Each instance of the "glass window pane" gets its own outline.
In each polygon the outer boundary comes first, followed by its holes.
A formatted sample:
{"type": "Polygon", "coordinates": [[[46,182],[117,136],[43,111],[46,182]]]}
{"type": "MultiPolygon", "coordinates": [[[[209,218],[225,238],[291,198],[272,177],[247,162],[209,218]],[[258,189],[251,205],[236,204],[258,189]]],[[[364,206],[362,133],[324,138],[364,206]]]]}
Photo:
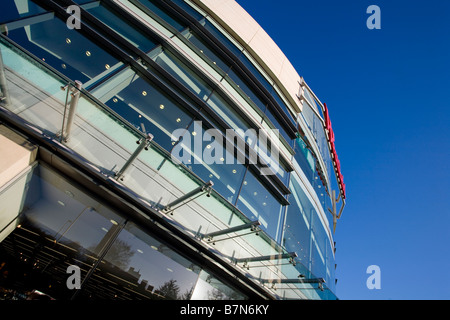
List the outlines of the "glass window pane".
{"type": "Polygon", "coordinates": [[[296,124],[296,123],[289,109],[279,95],[275,89],[276,88],[273,88],[272,93],[272,95],[278,103],[281,108],[288,117],[288,119],[292,122],[290,123],[296,124]]]}
{"type": "Polygon", "coordinates": [[[290,189],[292,193],[289,197],[290,204],[287,208],[284,237],[283,235],[283,244],[289,252],[296,252],[301,263],[307,266],[309,265],[310,253],[310,249],[311,227],[310,222],[312,211],[313,209],[296,179],[292,178],[291,180],[290,189]]]}
{"type": "Polygon", "coordinates": [[[102,299],[119,299],[134,300],[153,299],[184,300],[189,299],[197,280],[200,268],[148,234],[133,223],[128,223],[116,239],[96,271],[83,291],[83,295],[88,296],[92,294],[102,299]]]}
{"type": "Polygon", "coordinates": [[[102,4],[98,4],[95,6],[91,6],[86,10],[110,28],[115,31],[130,42],[132,44],[137,47],[142,51],[147,52],[151,50],[156,45],[151,40],[142,33],[137,30],[133,25],[126,21],[113,11],[109,9],[102,4]]]}
{"type": "Polygon", "coordinates": [[[213,110],[229,125],[231,129],[233,129],[238,133],[242,133],[241,136],[243,139],[244,137],[243,133],[250,128],[250,126],[225,100],[221,96],[214,92],[210,97],[207,103],[211,108],[213,110]]]}
{"type": "Polygon", "coordinates": [[[238,55],[240,60],[259,81],[270,93],[272,89],[272,85],[261,73],[254,65],[245,54],[238,55]]]}
{"type": "Polygon", "coordinates": [[[158,55],[154,58],[156,63],[157,63],[193,92],[202,99],[206,101],[208,97],[212,90],[201,78],[196,75],[184,64],[180,60],[176,58],[171,54],[163,51],[158,55]]]}
{"type": "MultiPolygon", "coordinates": [[[[172,141],[172,133],[177,129],[181,129],[186,128],[192,122],[192,116],[172,99],[160,90],[135,74],[134,72],[124,72],[125,76],[116,83],[114,78],[110,82],[115,84],[108,90],[108,94],[101,98],[105,103],[136,127],[145,132],[153,135],[155,141],[167,150],[171,150],[173,146],[172,141]]],[[[116,77],[122,77],[121,74],[116,77]]]]}
{"type": "Polygon", "coordinates": [[[201,22],[208,31],[218,40],[225,46],[233,53],[238,57],[241,53],[241,49],[239,48],[233,43],[212,24],[209,20],[203,19],[201,22]]]}
{"type": "Polygon", "coordinates": [[[305,175],[312,184],[313,184],[315,168],[316,168],[316,161],[312,153],[307,147],[306,143],[301,138],[297,138],[294,145],[295,155],[294,157],[297,162],[305,175]]]}
{"type": "Polygon", "coordinates": [[[151,1],[147,0],[139,0],[139,2],[149,9],[154,13],[165,21],[174,28],[179,31],[183,30],[185,28],[183,24],[179,21],[172,17],[164,10],[151,1]]]}
{"type": "Polygon", "coordinates": [[[196,285],[191,297],[191,300],[242,300],[246,299],[246,297],[223,283],[212,275],[207,272],[202,270],[200,274],[196,285]]]}
{"type": "Polygon", "coordinates": [[[266,113],[266,115],[269,120],[269,121],[273,124],[269,126],[275,129],[278,129],[280,133],[284,138],[290,147],[291,145],[292,147],[292,138],[288,135],[286,131],[283,127],[269,110],[267,110],[266,113]]]}
{"type": "Polygon", "coordinates": [[[62,243],[70,247],[76,248],[80,247],[94,254],[98,254],[102,248],[101,246],[102,240],[109,231],[123,220],[110,210],[93,199],[89,197],[65,181],[57,174],[41,166],[36,171],[33,179],[30,184],[30,190],[25,201],[26,203],[24,207],[23,218],[31,224],[39,231],[55,239],[55,242],[62,243]]]}
{"type": "Polygon", "coordinates": [[[18,227],[0,244],[0,264],[5,261],[6,267],[2,271],[7,270],[11,273],[7,282],[0,278],[0,286],[21,295],[21,299],[33,297],[37,290],[45,295],[37,298],[70,299],[75,291],[69,290],[66,284],[69,276],[66,269],[72,265],[79,267],[81,279],[84,279],[94,263],[96,263],[106,244],[118,230],[124,220],[107,207],[82,191],[55,172],[39,164],[35,169],[32,176],[25,188],[26,193],[18,227]],[[15,282],[14,287],[7,287],[15,282]]]}
{"type": "Polygon", "coordinates": [[[16,0],[14,1],[2,1],[2,9],[0,12],[0,22],[5,22],[12,21],[29,16],[34,15],[45,12],[45,10],[31,1],[29,0],[16,0]]]}
{"type": "Polygon", "coordinates": [[[194,33],[194,32],[190,31],[185,33],[185,37],[193,44],[206,56],[210,59],[213,64],[215,64],[224,71],[226,72],[229,68],[229,66],[220,58],[218,54],[217,54],[199,37],[194,33]]]}
{"type": "Polygon", "coordinates": [[[282,206],[253,173],[249,170],[245,176],[241,191],[236,205],[250,220],[259,220],[261,223],[261,228],[269,234],[274,239],[278,238],[279,227],[281,222],[282,206]]]}
{"type": "Polygon", "coordinates": [[[242,78],[235,73],[233,69],[232,69],[228,71],[228,75],[248,97],[251,100],[255,103],[262,112],[265,112],[266,108],[266,106],[258,96],[253,92],[242,78]]]}
{"type": "Polygon", "coordinates": [[[172,152],[172,155],[176,157],[204,181],[212,181],[214,184],[213,188],[222,196],[230,202],[234,204],[244,175],[245,169],[244,165],[238,162],[234,154],[231,154],[224,145],[225,141],[222,138],[218,130],[204,130],[201,126],[201,122],[194,122],[189,128],[183,136],[182,144],[183,150],[183,154],[180,155],[181,152],[172,152]],[[184,153],[188,153],[185,159],[184,153]]]}
{"type": "Polygon", "coordinates": [[[194,9],[188,4],[183,0],[173,0],[171,1],[175,3],[197,20],[199,20],[203,18],[203,15],[194,9]]]}
{"type": "Polygon", "coordinates": [[[118,63],[119,61],[76,30],[67,28],[66,23],[52,16],[47,16],[45,20],[39,20],[29,21],[13,30],[9,30],[8,37],[60,72],[73,80],[78,80],[84,83],[104,73],[107,73],[109,69],[118,63]]]}

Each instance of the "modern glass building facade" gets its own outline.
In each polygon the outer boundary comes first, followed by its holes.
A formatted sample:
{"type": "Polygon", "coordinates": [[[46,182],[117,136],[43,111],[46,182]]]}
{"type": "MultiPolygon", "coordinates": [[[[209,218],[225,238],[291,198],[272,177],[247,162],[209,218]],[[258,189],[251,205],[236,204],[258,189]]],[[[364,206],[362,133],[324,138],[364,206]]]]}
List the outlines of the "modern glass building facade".
{"type": "Polygon", "coordinates": [[[268,37],[234,0],[218,2],[202,0],[6,0],[0,13],[0,92],[0,149],[5,156],[0,165],[0,298],[24,299],[33,297],[63,299],[335,299],[335,255],[334,228],[345,204],[345,190],[327,106],[321,102],[268,37]],[[71,265],[81,271],[79,289],[68,286],[71,265]],[[261,135],[268,136],[265,147],[258,140],[261,135]],[[252,28],[256,28],[251,42],[246,40],[252,28]]]}

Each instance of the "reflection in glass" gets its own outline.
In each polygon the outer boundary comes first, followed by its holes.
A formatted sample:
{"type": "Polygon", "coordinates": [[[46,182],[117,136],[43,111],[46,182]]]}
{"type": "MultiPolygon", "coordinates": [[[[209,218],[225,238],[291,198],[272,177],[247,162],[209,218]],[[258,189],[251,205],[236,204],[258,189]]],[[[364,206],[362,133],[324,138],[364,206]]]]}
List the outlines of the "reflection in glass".
{"type": "MultiPolygon", "coordinates": [[[[62,243],[74,248],[83,248],[94,254],[98,254],[102,248],[101,244],[106,235],[120,223],[122,219],[101,204],[77,190],[54,173],[41,166],[36,169],[35,175],[30,183],[30,190],[25,201],[24,209],[22,218],[25,219],[27,224],[33,225],[33,228],[54,239],[56,243],[62,243]]],[[[80,258],[83,256],[80,251],[80,258]]]]}
{"type": "Polygon", "coordinates": [[[245,131],[249,129],[250,125],[240,116],[231,107],[221,96],[216,93],[213,93],[207,102],[208,105],[233,129],[237,132],[241,131],[245,131]]]}
{"type": "Polygon", "coordinates": [[[158,299],[181,300],[189,299],[196,282],[200,268],[183,258],[168,247],[150,236],[133,223],[128,223],[116,239],[90,281],[90,284],[85,295],[89,295],[90,290],[96,293],[94,284],[101,281],[103,277],[112,277],[114,283],[106,284],[108,291],[103,292],[104,298],[118,298],[119,293],[121,299],[158,299]]]}
{"type": "Polygon", "coordinates": [[[241,53],[241,49],[237,48],[235,44],[232,42],[208,20],[204,19],[199,22],[214,36],[214,38],[218,40],[225,46],[233,53],[238,57],[241,53]]]}
{"type": "Polygon", "coordinates": [[[232,289],[216,278],[211,274],[203,270],[202,270],[197,281],[195,288],[192,293],[191,300],[244,300],[246,297],[236,291],[232,289]]]}
{"type": "Polygon", "coordinates": [[[277,87],[273,87],[271,92],[273,97],[274,97],[278,104],[287,116],[287,117],[291,123],[295,125],[296,123],[293,116],[292,115],[286,104],[282,99],[276,88],[277,87]]]}
{"type": "MultiPolygon", "coordinates": [[[[287,209],[286,216],[286,220],[284,228],[283,243],[287,250],[297,252],[298,258],[302,264],[306,266],[313,273],[315,277],[322,277],[328,282],[331,278],[330,268],[332,268],[331,264],[334,259],[329,238],[324,226],[319,217],[318,213],[301,186],[301,182],[295,174],[291,178],[290,188],[292,193],[289,198],[291,204],[287,209]]],[[[334,284],[327,283],[329,287],[333,288],[334,284]]]]}
{"type": "Polygon", "coordinates": [[[183,63],[178,59],[168,52],[163,51],[155,57],[154,56],[155,61],[173,76],[194,93],[203,100],[207,100],[210,93],[211,93],[212,89],[183,63]]]}
{"type": "Polygon", "coordinates": [[[242,188],[236,205],[249,219],[253,221],[258,220],[261,224],[261,228],[269,234],[274,239],[278,239],[282,216],[283,211],[283,207],[276,199],[250,170],[248,170],[243,182],[242,188]]]}
{"type": "Polygon", "coordinates": [[[295,153],[294,157],[297,162],[305,175],[312,184],[314,179],[314,174],[316,166],[315,159],[311,151],[308,149],[306,144],[303,139],[299,137],[295,141],[294,149],[295,153]]]}
{"type": "Polygon", "coordinates": [[[23,24],[16,24],[14,29],[10,29],[8,37],[63,74],[73,80],[78,80],[85,83],[94,78],[108,72],[109,68],[117,64],[118,60],[84,36],[75,29],[68,29],[65,23],[52,15],[48,15],[45,19],[29,20],[23,21],[23,24]]]}
{"type": "Polygon", "coordinates": [[[286,215],[285,230],[283,240],[283,244],[289,252],[297,252],[298,258],[302,263],[308,267],[310,255],[310,240],[311,236],[310,225],[311,216],[313,208],[312,207],[307,200],[301,187],[295,178],[292,178],[290,188],[292,193],[289,198],[290,204],[287,209],[286,215]]]}
{"type": "Polygon", "coordinates": [[[177,129],[181,129],[186,128],[192,122],[192,116],[172,99],[160,90],[139,76],[131,70],[127,69],[110,81],[103,84],[101,88],[97,88],[94,95],[132,124],[137,128],[147,133],[151,133],[154,137],[154,141],[169,151],[172,149],[172,133],[177,129]]]}
{"type": "Polygon", "coordinates": [[[224,71],[226,72],[229,68],[229,66],[220,58],[218,54],[215,53],[213,49],[211,49],[209,45],[206,44],[204,40],[197,36],[193,31],[189,30],[188,30],[184,35],[187,39],[199,49],[201,53],[202,53],[211,60],[212,63],[217,65],[219,67],[224,71]]]}
{"type": "Polygon", "coordinates": [[[137,47],[142,51],[147,52],[151,50],[155,45],[149,38],[135,28],[130,23],[126,21],[116,13],[108,8],[102,3],[94,3],[94,5],[90,5],[87,10],[90,13],[106,25],[104,27],[108,27],[115,31],[127,40],[132,44],[137,47]]]}
{"type": "Polygon", "coordinates": [[[246,94],[248,98],[254,102],[257,107],[264,113],[266,109],[266,105],[261,100],[253,91],[243,79],[232,69],[230,69],[227,73],[228,75],[237,86],[246,94]]]}
{"type": "Polygon", "coordinates": [[[203,18],[203,17],[204,16],[194,9],[188,4],[183,0],[171,0],[186,11],[193,17],[198,21],[203,18]]]}
{"type": "Polygon", "coordinates": [[[65,286],[68,275],[66,271],[69,265],[79,266],[82,280],[104,250],[106,244],[117,230],[123,220],[106,207],[89,196],[79,190],[54,172],[42,166],[37,166],[34,170],[33,175],[28,184],[23,209],[18,227],[0,245],[0,262],[5,262],[7,268],[14,271],[9,275],[13,280],[7,281],[0,286],[7,286],[16,281],[15,291],[28,295],[27,291],[38,290],[53,298],[68,299],[75,293],[65,286]]]}
{"type": "Polygon", "coordinates": [[[179,31],[183,30],[185,28],[183,24],[168,14],[166,11],[156,4],[149,0],[138,0],[140,1],[135,1],[140,3],[149,9],[155,14],[158,16],[174,28],[179,31]]]}
{"type": "Polygon", "coordinates": [[[22,18],[29,16],[40,14],[46,11],[31,1],[29,0],[16,0],[14,1],[2,1],[2,9],[0,12],[0,22],[4,22],[16,20],[22,18]]]}
{"type": "Polygon", "coordinates": [[[230,153],[225,146],[225,141],[223,137],[217,135],[217,130],[210,131],[204,129],[200,126],[200,122],[194,122],[183,135],[182,142],[179,148],[183,150],[179,152],[172,152],[172,154],[185,164],[191,170],[204,181],[212,181],[214,184],[213,188],[221,195],[231,203],[234,203],[245,172],[245,168],[243,164],[239,163],[234,153],[230,153]]]}

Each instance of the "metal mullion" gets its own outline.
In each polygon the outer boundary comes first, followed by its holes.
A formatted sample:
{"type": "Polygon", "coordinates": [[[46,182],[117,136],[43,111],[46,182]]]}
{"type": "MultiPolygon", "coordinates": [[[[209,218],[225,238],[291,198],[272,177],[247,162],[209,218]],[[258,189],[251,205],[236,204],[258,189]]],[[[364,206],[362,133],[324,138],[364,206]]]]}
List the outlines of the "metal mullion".
{"type": "Polygon", "coordinates": [[[241,191],[242,191],[243,185],[247,174],[249,169],[248,166],[245,166],[246,170],[245,171],[242,179],[241,182],[238,192],[236,196],[236,198],[233,204],[235,208],[236,206],[237,208],[237,203],[239,199],[241,191]]]}
{"type": "Polygon", "coordinates": [[[80,290],[75,291],[75,292],[70,300],[74,300],[83,289],[83,288],[87,282],[88,282],[100,263],[105,257],[116,240],[121,232],[125,227],[128,222],[128,220],[124,220],[121,224],[117,226],[113,233],[107,241],[101,251],[100,253],[99,251],[98,257],[95,263],[93,264],[83,280],[80,287],[80,290]]]}

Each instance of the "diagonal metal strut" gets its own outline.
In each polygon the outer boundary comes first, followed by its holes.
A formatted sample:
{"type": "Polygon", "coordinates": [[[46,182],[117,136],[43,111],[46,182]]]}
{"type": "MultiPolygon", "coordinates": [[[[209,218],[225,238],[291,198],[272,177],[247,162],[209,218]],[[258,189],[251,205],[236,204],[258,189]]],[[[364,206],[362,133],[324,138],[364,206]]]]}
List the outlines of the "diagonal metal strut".
{"type": "Polygon", "coordinates": [[[243,262],[245,263],[252,262],[267,261],[272,260],[291,259],[297,257],[297,254],[294,252],[289,252],[291,253],[277,254],[270,255],[255,257],[241,258],[235,259],[236,263],[240,263],[243,262]]]}
{"type": "Polygon", "coordinates": [[[201,186],[200,186],[186,194],[166,205],[163,209],[163,211],[175,210],[171,208],[194,196],[202,192],[207,192],[207,196],[209,197],[212,190],[212,188],[214,184],[211,180],[205,184],[201,186]]]}
{"type": "Polygon", "coordinates": [[[248,223],[230,228],[202,235],[202,239],[206,239],[205,238],[209,241],[213,241],[214,237],[231,233],[243,230],[248,229],[250,228],[252,232],[255,231],[259,231],[258,227],[262,224],[258,221],[254,221],[249,223],[248,223]]]}

